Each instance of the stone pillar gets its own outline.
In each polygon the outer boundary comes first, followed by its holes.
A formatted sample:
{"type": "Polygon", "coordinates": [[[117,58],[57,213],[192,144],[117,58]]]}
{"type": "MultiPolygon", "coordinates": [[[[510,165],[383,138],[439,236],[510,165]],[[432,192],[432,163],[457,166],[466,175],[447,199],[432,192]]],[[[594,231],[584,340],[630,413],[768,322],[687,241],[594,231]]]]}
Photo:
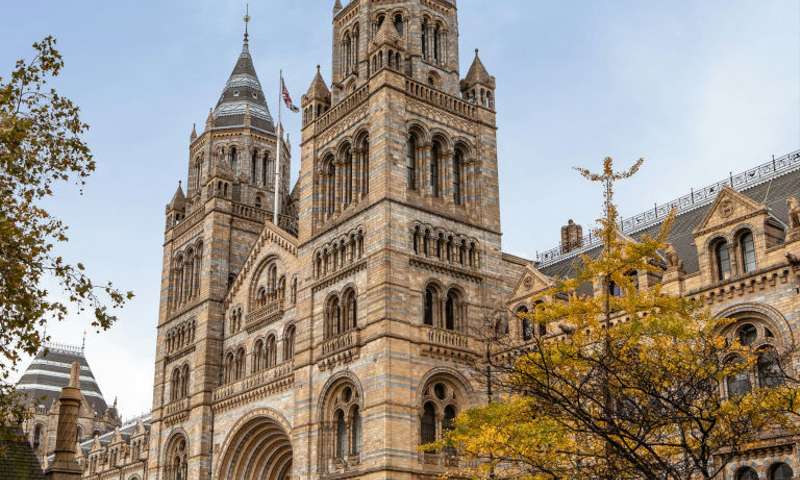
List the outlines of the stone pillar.
{"type": "Polygon", "coordinates": [[[76,447],[77,421],[81,402],[80,383],[80,366],[77,361],[72,364],[69,384],[62,389],[59,401],[59,411],[57,424],[56,441],[54,452],[54,460],[45,473],[45,477],[50,480],[65,480],[80,479],[83,471],[76,460],[76,447]]]}

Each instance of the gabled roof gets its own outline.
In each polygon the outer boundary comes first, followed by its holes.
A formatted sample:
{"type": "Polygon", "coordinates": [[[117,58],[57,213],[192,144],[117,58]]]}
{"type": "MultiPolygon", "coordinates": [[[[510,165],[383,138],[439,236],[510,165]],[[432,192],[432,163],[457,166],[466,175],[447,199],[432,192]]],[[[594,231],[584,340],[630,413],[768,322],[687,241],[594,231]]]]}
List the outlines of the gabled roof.
{"type": "Polygon", "coordinates": [[[94,411],[102,415],[109,409],[86,359],[82,348],[56,344],[46,344],[34,358],[16,385],[17,390],[27,395],[31,403],[36,406],[40,405],[49,409],[58,398],[62,388],[68,385],[72,363],[77,361],[80,366],[80,385],[81,393],[94,411]]]}
{"type": "Polygon", "coordinates": [[[373,40],[373,46],[380,46],[386,44],[395,46],[399,46],[401,39],[401,37],[397,29],[392,21],[385,20],[381,25],[373,40]]]}
{"type": "Polygon", "coordinates": [[[44,480],[45,478],[38,459],[30,444],[19,427],[4,427],[0,426],[0,460],[0,480],[44,480]]]}
{"type": "MultiPolygon", "coordinates": [[[[771,216],[788,225],[788,214],[787,201],[789,197],[800,196],[800,169],[788,169],[783,172],[779,172],[762,182],[740,189],[736,194],[741,195],[754,205],[765,205],[771,216]]],[[[717,202],[712,202],[681,213],[676,217],[667,241],[672,244],[683,263],[685,272],[689,274],[697,272],[699,268],[697,249],[694,243],[694,233],[696,228],[701,225],[717,202]]],[[[569,255],[558,261],[550,263],[539,268],[543,273],[552,277],[568,277],[573,276],[580,261],[580,256],[569,255]]],[[[653,237],[658,234],[663,222],[660,221],[629,235],[633,238],[639,239],[648,234],[653,237]]],[[[598,255],[601,247],[597,245],[583,252],[590,256],[598,255]]],[[[719,187],[714,194],[716,199],[724,189],[719,187]]]]}
{"type": "Polygon", "coordinates": [[[274,124],[259,80],[257,76],[249,49],[248,34],[245,34],[242,51],[225,86],[217,104],[212,113],[213,127],[220,128],[245,126],[245,114],[248,109],[251,116],[251,125],[255,128],[274,133],[274,124]]]}

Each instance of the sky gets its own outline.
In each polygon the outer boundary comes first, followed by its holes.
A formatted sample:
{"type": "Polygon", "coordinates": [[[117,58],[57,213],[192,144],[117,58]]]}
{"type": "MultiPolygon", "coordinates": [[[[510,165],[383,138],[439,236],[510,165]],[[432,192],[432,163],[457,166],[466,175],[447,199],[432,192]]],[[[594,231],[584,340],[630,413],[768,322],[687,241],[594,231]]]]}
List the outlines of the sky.
{"type": "MultiPolygon", "coordinates": [[[[504,251],[529,258],[558,244],[560,228],[569,218],[589,227],[600,214],[600,190],[581,179],[571,167],[599,168],[604,157],[613,156],[621,168],[644,156],[646,164],[638,175],[617,188],[622,216],[630,216],[770,159],[800,148],[800,0],[673,0],[669,2],[643,2],[639,0],[459,0],[461,75],[469,68],[476,47],[489,72],[497,77],[498,150],[504,251]]],[[[88,330],[85,352],[108,402],[118,396],[121,413],[127,418],[150,410],[165,207],[187,170],[189,136],[194,122],[201,130],[209,109],[216,101],[241,49],[244,0],[99,1],[3,0],[3,26],[0,30],[0,77],[7,77],[17,58],[31,58],[33,42],[54,34],[67,65],[54,85],[82,108],[82,118],[92,127],[86,137],[98,165],[81,196],[69,184],[60,189],[50,208],[70,226],[70,242],[58,250],[68,259],[84,261],[94,279],[110,281],[137,294],[111,331],[96,333],[80,315],[47,328],[55,341],[80,345],[83,331],[88,330]]],[[[280,68],[297,103],[309,85],[318,63],[330,81],[332,0],[250,0],[250,52],[274,115],[280,68]]],[[[283,116],[292,139],[299,139],[300,116],[283,116]]],[[[293,179],[300,163],[296,140],[293,150],[293,179]]]]}

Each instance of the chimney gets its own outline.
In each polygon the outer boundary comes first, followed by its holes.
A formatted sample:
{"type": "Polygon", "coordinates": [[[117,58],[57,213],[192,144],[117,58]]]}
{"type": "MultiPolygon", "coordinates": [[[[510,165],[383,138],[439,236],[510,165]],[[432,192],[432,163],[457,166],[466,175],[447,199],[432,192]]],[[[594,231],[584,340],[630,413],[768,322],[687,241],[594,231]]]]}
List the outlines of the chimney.
{"type": "Polygon", "coordinates": [[[583,234],[581,225],[577,224],[571,219],[570,219],[567,224],[561,228],[561,253],[567,253],[577,249],[583,246],[583,234]]]}
{"type": "Polygon", "coordinates": [[[67,387],[63,387],[59,399],[59,410],[57,423],[56,442],[54,453],[55,458],[45,472],[45,479],[50,480],[80,480],[83,471],[76,460],[76,446],[77,422],[81,403],[80,380],[80,365],[76,360],[72,365],[70,375],[70,381],[67,387]]]}

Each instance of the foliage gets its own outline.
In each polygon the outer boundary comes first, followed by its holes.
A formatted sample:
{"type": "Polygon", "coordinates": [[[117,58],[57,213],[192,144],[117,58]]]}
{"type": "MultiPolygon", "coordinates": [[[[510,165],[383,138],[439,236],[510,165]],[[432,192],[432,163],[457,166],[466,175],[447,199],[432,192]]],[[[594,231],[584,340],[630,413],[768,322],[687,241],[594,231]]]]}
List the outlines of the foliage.
{"type": "MultiPolygon", "coordinates": [[[[438,446],[456,448],[470,467],[459,473],[475,478],[571,479],[576,478],[622,479],[675,479],[714,478],[735,457],[771,429],[794,430],[790,414],[800,397],[786,375],[781,375],[773,388],[755,388],[738,396],[725,393],[727,378],[753,371],[759,353],[729,336],[733,320],[713,318],[703,306],[663,292],[660,284],[641,289],[631,273],[664,275],[665,265],[661,256],[674,214],[668,218],[658,235],[634,241],[616,231],[617,214],[613,201],[613,182],[632,176],[641,164],[641,160],[626,172],[614,173],[612,159],[606,158],[602,175],[579,170],[588,179],[602,183],[605,190],[605,214],[598,224],[605,245],[597,256],[582,255],[576,276],[562,280],[536,298],[543,301],[526,317],[538,324],[546,324],[553,334],[548,337],[537,337],[528,345],[497,341],[489,358],[500,401],[461,413],[454,428],[438,446]],[[578,294],[579,287],[589,284],[602,293],[591,296],[578,294]]],[[[790,352],[782,352],[773,358],[779,365],[790,352]]]]}
{"type": "Polygon", "coordinates": [[[56,246],[68,241],[66,225],[48,212],[44,205],[59,183],[74,181],[82,191],[86,179],[96,168],[89,148],[81,137],[89,127],[80,120],[78,106],[46,85],[52,78],[58,76],[64,64],[51,36],[33,45],[37,55],[31,61],[18,60],[9,78],[0,77],[0,358],[0,418],[22,414],[13,400],[15,395],[13,386],[7,384],[8,377],[23,353],[33,355],[48,338],[41,332],[48,321],[61,321],[68,315],[70,305],[80,312],[87,311],[93,315],[93,326],[99,329],[108,329],[117,318],[112,311],[134,297],[132,293],[118,290],[110,283],[99,285],[90,279],[82,262],[73,264],[56,254],[56,246]],[[58,292],[50,292],[43,285],[48,282],[57,285],[58,292]]]}

